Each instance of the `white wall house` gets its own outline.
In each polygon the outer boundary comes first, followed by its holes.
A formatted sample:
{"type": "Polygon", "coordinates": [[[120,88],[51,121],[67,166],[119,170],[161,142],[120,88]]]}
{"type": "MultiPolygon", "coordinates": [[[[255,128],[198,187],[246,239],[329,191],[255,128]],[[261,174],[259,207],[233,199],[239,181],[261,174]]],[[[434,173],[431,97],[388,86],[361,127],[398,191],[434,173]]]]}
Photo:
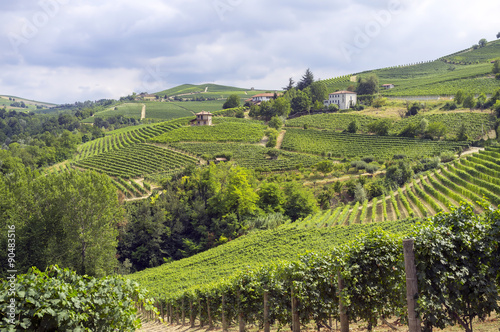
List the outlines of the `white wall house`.
{"type": "Polygon", "coordinates": [[[263,101],[268,101],[274,98],[274,93],[262,93],[260,94],[259,94],[252,96],[251,101],[254,103],[259,103],[263,101]]]}
{"type": "Polygon", "coordinates": [[[329,96],[328,100],[324,100],[324,105],[328,107],[329,105],[333,104],[337,104],[339,107],[339,109],[347,109],[353,107],[357,102],[357,95],[355,92],[347,91],[336,91],[338,92],[330,93],[329,96]]]}

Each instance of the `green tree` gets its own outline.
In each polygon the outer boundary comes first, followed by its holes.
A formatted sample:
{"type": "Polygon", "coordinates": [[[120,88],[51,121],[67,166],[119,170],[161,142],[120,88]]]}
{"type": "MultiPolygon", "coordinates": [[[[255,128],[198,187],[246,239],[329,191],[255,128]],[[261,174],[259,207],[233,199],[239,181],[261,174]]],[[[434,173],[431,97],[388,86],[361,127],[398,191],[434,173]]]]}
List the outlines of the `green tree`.
{"type": "Polygon", "coordinates": [[[492,73],[493,72],[495,74],[499,74],[500,72],[500,60],[496,60],[493,65],[492,73]]]}
{"type": "Polygon", "coordinates": [[[474,96],[472,94],[468,94],[464,99],[463,103],[463,107],[472,109],[476,105],[474,96]]]}
{"type": "Polygon", "coordinates": [[[334,167],[333,162],[329,160],[324,160],[317,163],[316,166],[317,171],[321,172],[325,176],[329,173],[333,171],[334,167]]]}
{"type": "Polygon", "coordinates": [[[356,133],[358,130],[359,129],[359,125],[357,121],[355,120],[354,120],[348,124],[347,132],[352,133],[356,133]]]}
{"type": "Polygon", "coordinates": [[[316,200],[312,192],[303,186],[303,185],[296,182],[290,182],[285,185],[284,193],[286,197],[285,210],[285,214],[290,217],[294,221],[299,218],[303,218],[317,211],[318,208],[316,200]]]}
{"type": "Polygon", "coordinates": [[[457,134],[457,140],[460,141],[468,141],[469,139],[469,137],[467,133],[467,129],[465,125],[466,124],[462,124],[458,133],[457,134]]]}
{"type": "Polygon", "coordinates": [[[372,106],[376,108],[380,108],[386,104],[387,100],[387,98],[379,96],[372,102],[372,106]]]}
{"type": "Polygon", "coordinates": [[[476,106],[476,108],[480,109],[484,109],[487,101],[487,97],[485,93],[483,92],[482,94],[481,92],[477,99],[476,106]]]}
{"type": "Polygon", "coordinates": [[[358,78],[358,86],[356,90],[356,92],[360,95],[371,95],[375,94],[379,92],[379,80],[377,76],[375,75],[371,75],[367,78],[361,77],[358,78]]]}
{"type": "Polygon", "coordinates": [[[428,129],[426,133],[432,138],[436,138],[439,139],[446,134],[447,130],[447,128],[445,124],[441,122],[433,122],[429,124],[428,129]]]}
{"type": "Polygon", "coordinates": [[[268,123],[268,126],[277,130],[280,130],[283,125],[283,120],[282,122],[281,118],[275,115],[271,119],[268,123]]]}
{"type": "Polygon", "coordinates": [[[292,113],[302,112],[305,111],[309,111],[310,108],[312,104],[310,97],[304,92],[297,89],[295,97],[291,100],[291,107],[293,111],[292,113]]]}
{"type": "Polygon", "coordinates": [[[17,168],[20,172],[15,180],[11,177],[0,193],[0,201],[17,202],[8,208],[7,218],[2,218],[3,225],[15,225],[17,238],[16,247],[21,258],[17,265],[18,271],[25,271],[33,265],[43,269],[53,264],[71,268],[82,274],[97,275],[105,275],[113,272],[116,265],[116,241],[118,233],[117,226],[123,219],[123,212],[118,200],[116,189],[108,176],[92,172],[71,171],[43,176],[38,176],[25,169],[17,168]]]}
{"type": "Polygon", "coordinates": [[[497,39],[500,38],[500,32],[498,33],[497,33],[496,37],[497,39]]]}
{"type": "Polygon", "coordinates": [[[314,81],[314,76],[310,69],[308,68],[305,73],[297,84],[297,89],[299,90],[303,90],[311,85],[314,81]]]}
{"type": "Polygon", "coordinates": [[[279,97],[274,100],[272,106],[273,111],[274,109],[273,116],[287,117],[290,113],[291,108],[290,101],[287,99],[283,97],[279,97]]]}
{"type": "Polygon", "coordinates": [[[293,87],[294,89],[295,83],[292,77],[290,77],[289,80],[288,85],[282,89],[285,91],[288,91],[292,89],[293,87]]]}
{"type": "Polygon", "coordinates": [[[454,101],[458,104],[462,104],[465,98],[465,94],[464,94],[463,90],[458,90],[454,98],[454,101]]]}
{"type": "Polygon", "coordinates": [[[483,38],[479,40],[478,45],[481,47],[485,47],[487,44],[487,40],[484,38],[483,38]]]}
{"type": "Polygon", "coordinates": [[[367,198],[366,192],[362,185],[359,183],[357,183],[354,192],[354,200],[357,202],[363,203],[367,198]]]}
{"type": "Polygon", "coordinates": [[[389,119],[379,119],[369,124],[368,127],[369,132],[370,132],[374,133],[379,136],[387,136],[392,125],[392,121],[389,119]]]}
{"type": "Polygon", "coordinates": [[[322,106],[325,99],[326,100],[328,96],[328,91],[325,83],[321,81],[316,81],[309,85],[310,90],[312,103],[319,102],[320,102],[322,106]]]}
{"type": "Polygon", "coordinates": [[[276,212],[283,213],[284,211],[283,206],[285,202],[285,194],[277,183],[263,183],[260,187],[258,194],[259,198],[257,204],[259,207],[267,213],[271,213],[276,212]]]}
{"type": "Polygon", "coordinates": [[[223,105],[223,109],[233,108],[241,106],[240,105],[240,98],[237,94],[233,94],[229,96],[223,105]]]}

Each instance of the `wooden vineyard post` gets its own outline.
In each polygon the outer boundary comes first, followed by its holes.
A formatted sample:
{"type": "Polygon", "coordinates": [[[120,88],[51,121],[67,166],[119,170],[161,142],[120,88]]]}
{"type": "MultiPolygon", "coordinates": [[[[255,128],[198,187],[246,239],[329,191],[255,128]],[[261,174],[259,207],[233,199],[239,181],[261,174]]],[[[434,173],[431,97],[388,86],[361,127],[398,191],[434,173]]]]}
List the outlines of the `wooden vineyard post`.
{"type": "Polygon", "coordinates": [[[193,303],[191,299],[190,304],[190,327],[193,328],[194,328],[195,324],[195,316],[193,310],[193,303]]]}
{"type": "Polygon", "coordinates": [[[198,304],[199,314],[200,324],[200,328],[202,328],[204,326],[204,322],[202,316],[202,312],[201,299],[198,299],[198,304]]]}
{"type": "Polygon", "coordinates": [[[176,314],[176,325],[179,325],[180,323],[179,310],[176,306],[175,310],[176,314]]]}
{"type": "Polygon", "coordinates": [[[207,297],[207,309],[208,317],[209,329],[213,329],[213,319],[212,321],[210,306],[209,297],[207,297]]]}
{"type": "Polygon", "coordinates": [[[225,313],[225,298],[223,294],[222,296],[222,306],[221,310],[222,320],[222,330],[223,332],[227,331],[228,328],[227,325],[225,313]]]}
{"type": "Polygon", "coordinates": [[[270,332],[269,313],[268,297],[268,293],[266,290],[264,293],[264,312],[263,310],[264,318],[264,332],[270,332]]]}
{"type": "Polygon", "coordinates": [[[339,305],[340,325],[341,323],[340,331],[343,332],[349,332],[349,322],[347,314],[347,309],[344,305],[343,300],[342,291],[344,288],[344,281],[339,271],[338,277],[338,281],[339,301],[339,305]]]}
{"type": "Polygon", "coordinates": [[[294,295],[293,289],[293,285],[292,284],[291,297],[292,317],[292,331],[295,332],[300,332],[300,322],[298,310],[298,301],[294,295]]]}
{"type": "Polygon", "coordinates": [[[163,302],[160,302],[160,313],[163,321],[165,320],[164,311],[164,307],[163,302]]]}
{"type": "Polygon", "coordinates": [[[182,326],[186,325],[185,324],[185,312],[184,303],[184,299],[183,297],[182,302],[181,314],[182,326]]]}
{"type": "Polygon", "coordinates": [[[408,314],[409,332],[421,332],[421,322],[419,317],[417,316],[415,308],[416,308],[416,300],[418,293],[418,287],[416,270],[414,250],[414,239],[404,239],[403,243],[405,266],[406,279],[407,297],[408,314]]]}
{"type": "Polygon", "coordinates": [[[238,312],[239,328],[239,332],[245,332],[245,323],[241,306],[241,295],[240,290],[237,291],[238,303],[238,312]]]}

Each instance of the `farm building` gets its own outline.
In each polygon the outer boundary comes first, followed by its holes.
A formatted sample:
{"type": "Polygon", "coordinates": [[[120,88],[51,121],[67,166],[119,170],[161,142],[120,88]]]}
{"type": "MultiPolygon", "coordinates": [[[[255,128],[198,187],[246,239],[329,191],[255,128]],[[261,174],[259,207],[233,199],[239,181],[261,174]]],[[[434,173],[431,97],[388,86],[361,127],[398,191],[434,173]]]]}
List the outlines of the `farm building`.
{"type": "Polygon", "coordinates": [[[212,117],[213,115],[209,112],[205,111],[201,111],[203,112],[196,113],[196,119],[191,120],[190,122],[191,126],[202,126],[206,125],[211,126],[212,124],[212,117]]]}
{"type": "MultiPolygon", "coordinates": [[[[248,101],[250,101],[255,104],[257,104],[263,101],[268,101],[274,98],[275,94],[276,93],[262,93],[252,96],[252,98],[248,101]]],[[[277,96],[280,96],[282,94],[277,94],[277,96]]]]}
{"type": "Polygon", "coordinates": [[[347,91],[338,91],[336,92],[330,93],[329,96],[328,100],[325,100],[324,103],[325,106],[328,106],[332,104],[336,104],[338,105],[340,109],[346,109],[350,108],[356,104],[357,102],[357,95],[355,92],[347,91]]]}
{"type": "Polygon", "coordinates": [[[394,84],[383,84],[382,87],[386,89],[390,89],[394,88],[394,84]]]}

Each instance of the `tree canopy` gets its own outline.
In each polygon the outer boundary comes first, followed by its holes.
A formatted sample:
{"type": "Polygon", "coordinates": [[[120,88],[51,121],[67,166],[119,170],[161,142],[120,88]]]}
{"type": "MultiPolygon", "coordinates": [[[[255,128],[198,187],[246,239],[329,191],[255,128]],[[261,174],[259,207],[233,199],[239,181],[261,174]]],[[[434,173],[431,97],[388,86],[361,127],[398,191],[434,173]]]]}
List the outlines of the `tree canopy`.
{"type": "Polygon", "coordinates": [[[360,95],[371,95],[375,94],[379,92],[379,78],[375,75],[371,75],[367,78],[361,77],[358,78],[358,86],[356,90],[356,92],[360,95]]]}
{"type": "Polygon", "coordinates": [[[314,76],[311,70],[308,68],[305,73],[297,84],[297,89],[299,90],[303,90],[311,85],[314,81],[314,76]]]}

